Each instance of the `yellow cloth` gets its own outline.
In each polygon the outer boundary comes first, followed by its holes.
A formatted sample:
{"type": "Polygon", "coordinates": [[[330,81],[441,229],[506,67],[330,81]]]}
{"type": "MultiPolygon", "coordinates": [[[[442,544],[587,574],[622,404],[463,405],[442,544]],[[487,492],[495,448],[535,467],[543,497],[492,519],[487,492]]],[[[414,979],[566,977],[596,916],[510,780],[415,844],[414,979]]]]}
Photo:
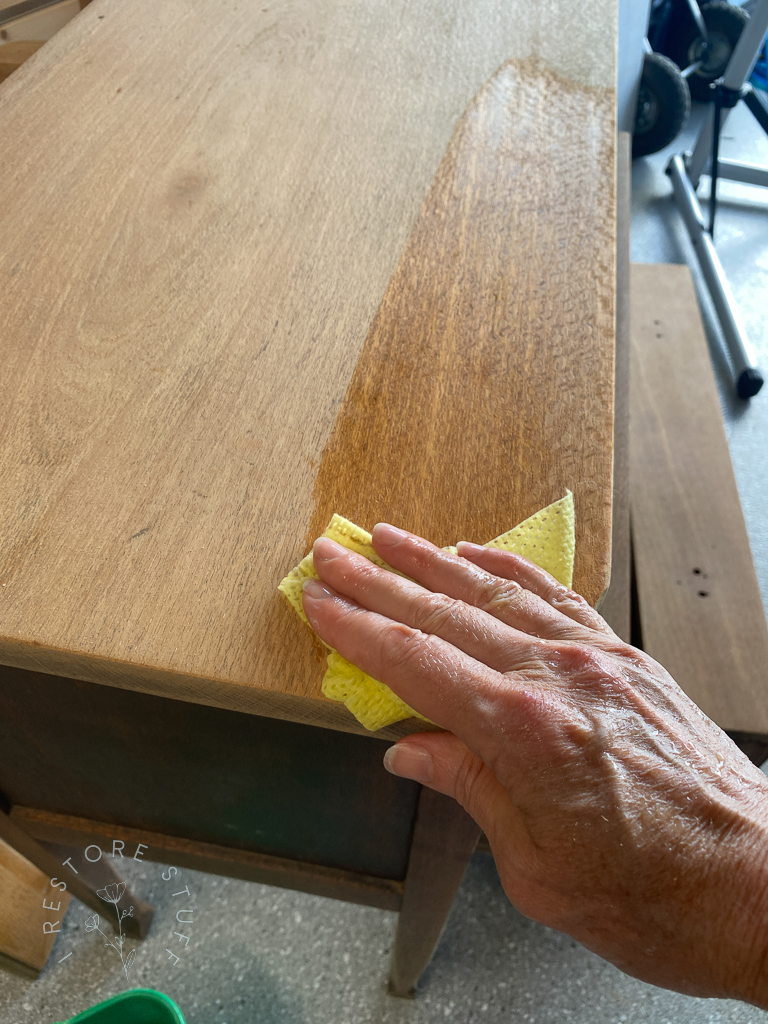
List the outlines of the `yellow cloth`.
{"type": "MultiPolygon", "coordinates": [[[[572,492],[567,491],[566,496],[536,513],[520,524],[485,545],[510,551],[521,555],[543,568],[562,584],[570,586],[572,582],[575,542],[575,518],[572,492]]],[[[407,718],[416,717],[429,721],[409,707],[384,684],[374,679],[343,658],[326,643],[328,650],[328,668],[322,681],[322,692],[327,698],[342,702],[366,729],[373,731],[407,718]]],[[[355,524],[335,513],[323,535],[364,556],[380,567],[404,576],[381,559],[373,547],[371,535],[355,524]]],[[[303,581],[308,578],[318,578],[311,551],[281,582],[278,587],[304,622],[309,624],[304,612],[302,601],[303,581]]],[[[446,551],[457,554],[456,547],[445,547],[446,551]]]]}

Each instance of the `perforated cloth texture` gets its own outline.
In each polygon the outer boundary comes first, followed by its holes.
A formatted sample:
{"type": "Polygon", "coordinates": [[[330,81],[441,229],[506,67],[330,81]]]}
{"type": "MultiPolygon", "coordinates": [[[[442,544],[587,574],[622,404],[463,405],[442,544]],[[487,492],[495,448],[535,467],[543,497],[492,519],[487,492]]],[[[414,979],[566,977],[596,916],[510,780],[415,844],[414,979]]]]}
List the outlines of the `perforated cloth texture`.
{"type": "MultiPolygon", "coordinates": [[[[563,585],[571,586],[575,551],[575,518],[572,492],[568,491],[564,497],[541,510],[505,533],[487,542],[485,546],[498,548],[522,555],[548,572],[563,585]]],[[[424,718],[406,704],[383,683],[374,679],[345,659],[323,641],[328,650],[328,667],[322,682],[322,691],[325,697],[342,702],[365,728],[374,731],[398,721],[412,717],[424,718]]],[[[338,514],[334,514],[323,535],[367,558],[380,567],[404,576],[385,562],[373,548],[371,534],[338,514]]],[[[305,578],[318,578],[311,551],[281,582],[278,588],[304,622],[309,626],[302,604],[302,589],[305,578]]],[[[456,547],[450,546],[443,549],[458,554],[456,547]]]]}

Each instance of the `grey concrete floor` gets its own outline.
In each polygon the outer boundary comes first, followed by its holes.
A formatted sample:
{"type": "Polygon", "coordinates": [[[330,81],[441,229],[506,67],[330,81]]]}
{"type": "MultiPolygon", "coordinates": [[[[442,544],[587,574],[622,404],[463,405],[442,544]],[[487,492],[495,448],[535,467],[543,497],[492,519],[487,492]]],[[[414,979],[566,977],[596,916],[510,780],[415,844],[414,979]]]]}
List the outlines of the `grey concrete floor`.
{"type": "MultiPolygon", "coordinates": [[[[692,999],[630,979],[568,937],[534,923],[515,911],[503,895],[491,857],[476,853],[465,877],[439,948],[414,1002],[388,997],[385,984],[396,914],[189,871],[166,883],[160,865],[130,863],[124,873],[139,894],[151,900],[157,910],[150,936],[140,947],[130,986],[149,986],[168,993],[180,1005],[189,1024],[407,1024],[528,1022],[540,1024],[595,1024],[629,1022],[656,1024],[746,1024],[767,1018],[759,1010],[733,1002],[692,999]],[[171,894],[187,886],[193,897],[182,902],[193,910],[193,924],[182,930],[192,938],[188,947],[174,936],[179,899],[171,894]],[[168,948],[182,957],[177,965],[169,960],[168,948]]],[[[105,948],[98,933],[85,934],[84,923],[90,912],[74,900],[45,972],[34,983],[3,975],[0,996],[0,1019],[9,1024],[43,1024],[64,1019],[127,988],[115,951],[105,948]]]]}
{"type": "MultiPolygon", "coordinates": [[[[124,873],[138,894],[158,908],[150,936],[139,948],[129,985],[154,987],[178,1001],[189,1024],[432,1024],[449,1021],[483,1024],[506,1022],[608,1024],[643,1022],[650,1024],[741,1024],[768,1020],[764,1012],[738,1003],[687,998],[631,979],[563,935],[528,920],[508,905],[489,855],[477,854],[471,862],[437,953],[413,1003],[386,995],[387,964],[396,922],[395,914],[185,870],[166,883],[161,865],[127,862],[124,873]],[[193,923],[182,930],[191,938],[188,947],[174,935],[179,905],[192,909],[193,923]],[[173,896],[188,886],[191,896],[173,896]],[[169,950],[181,958],[176,964],[169,957],[169,950]]],[[[0,1020],[5,1024],[49,1024],[66,1018],[127,987],[114,951],[104,948],[99,933],[85,933],[84,923],[90,912],[73,900],[47,968],[34,983],[0,972],[0,1020]]],[[[768,192],[727,183],[723,187],[717,246],[764,368],[768,371],[768,192]]],[[[764,471],[768,444],[768,392],[745,405],[732,397],[722,344],[709,301],[700,288],[704,316],[719,383],[734,464],[763,595],[768,605],[768,474],[764,471]]],[[[667,152],[634,164],[632,258],[641,262],[686,262],[695,268],[695,256],[670,198],[670,185],[663,172],[667,152]]],[[[761,139],[747,112],[736,110],[724,130],[723,155],[768,164],[768,141],[761,139]]],[[[695,111],[692,124],[676,149],[688,146],[700,111],[695,111]]]]}

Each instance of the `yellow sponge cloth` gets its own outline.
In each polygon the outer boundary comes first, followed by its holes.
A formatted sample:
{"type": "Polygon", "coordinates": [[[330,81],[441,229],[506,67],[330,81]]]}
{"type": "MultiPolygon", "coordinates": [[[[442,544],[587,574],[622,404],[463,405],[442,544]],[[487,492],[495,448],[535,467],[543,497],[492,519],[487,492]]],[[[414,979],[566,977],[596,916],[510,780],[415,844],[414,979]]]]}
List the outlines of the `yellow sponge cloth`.
{"type": "MultiPolygon", "coordinates": [[[[510,551],[522,555],[548,572],[563,585],[571,586],[575,548],[575,525],[573,495],[568,490],[566,496],[536,513],[520,524],[485,545],[510,551]]],[[[384,684],[374,679],[340,656],[333,648],[325,644],[329,651],[328,666],[322,684],[322,692],[327,698],[342,702],[365,728],[373,731],[407,718],[414,717],[429,721],[409,707],[384,684]]],[[[323,535],[366,557],[380,567],[404,576],[385,562],[373,548],[371,535],[358,526],[334,513],[323,535]]],[[[302,596],[303,581],[308,578],[318,578],[311,551],[281,582],[278,588],[305,623],[309,624],[303,609],[302,596]]],[[[456,547],[445,547],[446,551],[457,554],[456,547]]]]}

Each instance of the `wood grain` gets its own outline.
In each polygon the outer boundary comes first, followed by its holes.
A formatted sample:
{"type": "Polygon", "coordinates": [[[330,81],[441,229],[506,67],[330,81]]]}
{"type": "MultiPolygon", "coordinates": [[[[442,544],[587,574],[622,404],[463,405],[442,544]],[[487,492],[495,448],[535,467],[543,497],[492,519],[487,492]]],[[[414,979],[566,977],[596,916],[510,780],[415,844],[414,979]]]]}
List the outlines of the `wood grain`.
{"type": "Polygon", "coordinates": [[[45,934],[43,929],[45,922],[59,931],[71,897],[58,888],[51,886],[49,877],[0,838],[0,966],[28,977],[36,977],[45,965],[57,935],[53,933],[45,934]]]}
{"type": "Polygon", "coordinates": [[[0,384],[0,662],[25,668],[356,731],[345,710],[319,697],[322,665],[275,587],[335,509],[370,527],[376,518],[397,519],[435,540],[486,539],[571,487],[580,513],[577,583],[593,601],[606,585],[610,514],[612,356],[615,0],[590,0],[588,47],[573,44],[583,30],[581,12],[572,33],[550,31],[572,7],[565,2],[403,4],[299,1],[268,6],[133,2],[95,0],[2,86],[0,171],[3,177],[0,333],[5,368],[0,384]],[[388,408],[407,419],[386,424],[381,411],[388,408]]]}
{"type": "Polygon", "coordinates": [[[628,643],[631,638],[631,555],[629,489],[630,363],[630,233],[631,211],[631,134],[620,131],[618,138],[617,161],[617,202],[616,329],[613,493],[610,585],[598,609],[614,631],[628,643]]]}
{"type": "Polygon", "coordinates": [[[384,518],[444,546],[461,539],[484,543],[573,489],[576,508],[576,557],[573,587],[594,604],[608,585],[610,567],[614,330],[614,182],[593,169],[602,163],[614,166],[613,97],[602,90],[577,89],[538,63],[504,65],[469,106],[449,146],[367,338],[317,473],[314,510],[304,542],[308,549],[336,510],[367,528],[384,518]]]}
{"type": "Polygon", "coordinates": [[[92,842],[109,849],[113,840],[117,839],[133,846],[140,842],[146,846],[145,859],[242,879],[390,910],[399,910],[404,889],[403,882],[318,865],[288,858],[275,857],[245,850],[65,815],[32,808],[17,806],[12,809],[11,820],[37,841],[75,845],[81,849],[92,842]]]}
{"type": "Polygon", "coordinates": [[[723,729],[768,737],[768,630],[739,500],[708,351],[690,272],[686,266],[633,265],[631,272],[631,413],[630,458],[631,511],[643,644],[647,652],[665,666],[690,697],[723,729]]]}
{"type": "Polygon", "coordinates": [[[414,998],[420,977],[432,956],[445,926],[453,901],[481,832],[480,828],[468,813],[453,799],[428,788],[422,788],[404,892],[390,965],[389,990],[391,994],[405,998],[414,998]]]}

